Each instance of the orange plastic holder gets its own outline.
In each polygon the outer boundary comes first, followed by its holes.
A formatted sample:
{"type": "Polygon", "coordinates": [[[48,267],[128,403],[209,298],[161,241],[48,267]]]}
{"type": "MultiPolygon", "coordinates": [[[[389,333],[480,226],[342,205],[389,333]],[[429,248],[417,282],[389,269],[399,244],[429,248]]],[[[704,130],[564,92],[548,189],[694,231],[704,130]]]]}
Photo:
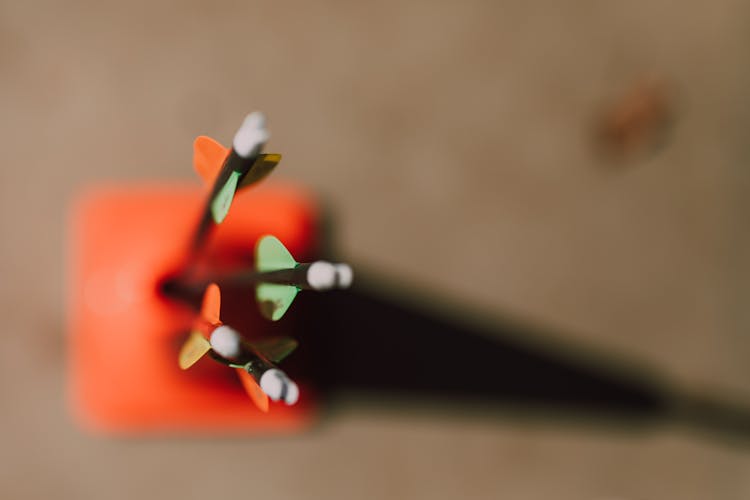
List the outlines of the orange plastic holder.
{"type": "MultiPolygon", "coordinates": [[[[314,420],[315,408],[310,386],[300,379],[300,400],[294,407],[272,402],[269,413],[261,413],[247,396],[233,370],[205,357],[189,370],[179,370],[176,356],[196,313],[188,307],[162,296],[160,284],[184,265],[190,239],[205,201],[205,191],[189,185],[141,185],[92,188],[78,197],[71,212],[68,258],[68,382],[69,400],[75,419],[87,429],[124,434],[165,433],[202,434],[292,432],[307,428],[314,420]]],[[[304,191],[289,185],[266,183],[236,197],[227,219],[213,233],[207,259],[226,265],[232,260],[250,265],[256,240],[267,233],[277,236],[294,255],[309,255],[315,247],[317,208],[311,197],[304,191]]],[[[253,332],[241,332],[250,338],[265,328],[255,311],[254,294],[248,293],[246,306],[258,328],[253,332]]]]}

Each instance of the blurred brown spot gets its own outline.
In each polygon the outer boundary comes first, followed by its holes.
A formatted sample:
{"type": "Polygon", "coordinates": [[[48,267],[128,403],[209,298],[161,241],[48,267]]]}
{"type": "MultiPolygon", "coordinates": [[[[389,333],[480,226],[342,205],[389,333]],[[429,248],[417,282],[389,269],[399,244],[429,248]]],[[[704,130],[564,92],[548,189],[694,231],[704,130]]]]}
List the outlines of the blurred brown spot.
{"type": "Polygon", "coordinates": [[[599,122],[598,131],[598,138],[600,145],[608,154],[618,157],[630,157],[636,154],[653,153],[666,144],[670,128],[674,120],[674,107],[672,90],[664,81],[651,78],[638,81],[606,109],[599,122]]]}
{"type": "Polygon", "coordinates": [[[267,300],[259,302],[259,307],[263,316],[267,318],[271,318],[274,312],[281,307],[280,302],[267,300]]]}

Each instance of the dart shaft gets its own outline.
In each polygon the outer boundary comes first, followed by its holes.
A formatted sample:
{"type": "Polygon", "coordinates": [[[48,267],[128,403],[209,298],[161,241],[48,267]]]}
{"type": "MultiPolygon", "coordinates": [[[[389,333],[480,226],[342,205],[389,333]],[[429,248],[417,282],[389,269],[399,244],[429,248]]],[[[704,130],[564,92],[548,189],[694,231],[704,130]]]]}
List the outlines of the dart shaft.
{"type": "Polygon", "coordinates": [[[249,357],[251,359],[246,364],[248,373],[249,373],[255,378],[257,382],[260,382],[262,375],[268,370],[276,368],[274,364],[261,355],[256,352],[252,352],[249,357]]]}
{"type": "Polygon", "coordinates": [[[229,179],[233,171],[240,174],[239,183],[245,177],[257,159],[262,149],[262,144],[258,144],[250,153],[249,156],[244,157],[240,155],[232,148],[227,156],[217,177],[209,197],[209,201],[214,198],[229,179]]]}
{"type": "Polygon", "coordinates": [[[212,202],[222,189],[234,171],[240,174],[238,184],[241,183],[256,160],[262,148],[262,144],[257,146],[253,149],[248,157],[242,157],[232,148],[220,170],[212,189],[207,199],[194,235],[192,241],[192,250],[195,252],[199,250],[204,246],[208,236],[214,224],[211,212],[211,206],[212,202]]]}
{"type": "Polygon", "coordinates": [[[256,272],[253,278],[256,283],[265,283],[283,285],[294,286],[301,289],[309,289],[313,288],[308,281],[308,271],[311,265],[308,263],[299,264],[293,268],[262,272],[256,272]]]}
{"type": "Polygon", "coordinates": [[[242,354],[235,359],[230,360],[223,357],[214,351],[211,351],[210,354],[216,361],[234,368],[245,369],[258,383],[266,371],[277,368],[274,364],[254,349],[249,349],[246,345],[242,354]]]}
{"type": "Polygon", "coordinates": [[[295,287],[304,290],[316,290],[327,289],[334,285],[344,288],[349,285],[338,276],[326,286],[321,286],[320,281],[315,281],[317,274],[310,271],[320,267],[321,261],[310,263],[302,263],[290,268],[271,271],[259,272],[254,270],[208,276],[196,279],[186,273],[165,283],[162,288],[168,296],[191,303],[195,301],[210,283],[216,283],[223,286],[254,286],[264,283],[295,287]]]}

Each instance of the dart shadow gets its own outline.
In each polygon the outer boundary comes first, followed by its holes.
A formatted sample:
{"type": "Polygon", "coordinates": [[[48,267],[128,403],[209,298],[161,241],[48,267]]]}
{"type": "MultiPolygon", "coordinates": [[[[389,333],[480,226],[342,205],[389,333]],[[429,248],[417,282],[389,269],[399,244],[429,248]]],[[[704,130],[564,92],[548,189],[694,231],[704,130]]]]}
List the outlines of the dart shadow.
{"type": "MultiPolygon", "coordinates": [[[[512,322],[484,321],[469,322],[438,304],[418,304],[360,274],[355,287],[349,291],[301,294],[284,328],[301,341],[297,363],[303,363],[305,372],[312,375],[334,412],[348,399],[393,408],[424,408],[432,412],[487,415],[526,421],[557,422],[614,427],[623,430],[639,430],[677,424],[737,444],[750,445],[750,409],[733,401],[706,395],[691,395],[679,391],[655,373],[613,355],[563,343],[559,337],[512,322]]],[[[295,371],[303,368],[293,365],[289,368],[295,371]]]]}

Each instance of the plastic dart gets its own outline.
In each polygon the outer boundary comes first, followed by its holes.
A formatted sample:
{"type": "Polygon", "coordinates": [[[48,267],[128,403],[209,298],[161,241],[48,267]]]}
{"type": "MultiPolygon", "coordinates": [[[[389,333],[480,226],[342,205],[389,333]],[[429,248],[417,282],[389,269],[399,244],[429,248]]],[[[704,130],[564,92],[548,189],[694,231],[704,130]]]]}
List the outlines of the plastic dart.
{"type": "Polygon", "coordinates": [[[279,320],[289,308],[299,291],[303,289],[322,291],[337,288],[349,288],[353,279],[353,272],[349,265],[341,263],[333,264],[322,260],[309,263],[298,263],[283,244],[275,236],[267,235],[259,239],[256,248],[256,279],[259,283],[256,288],[256,297],[262,316],[273,321],[279,320]]]}
{"type": "Polygon", "coordinates": [[[291,338],[283,337],[252,343],[245,340],[237,331],[221,322],[220,317],[220,290],[216,284],[210,284],[204,294],[200,315],[194,323],[190,334],[180,351],[178,361],[180,368],[187,369],[208,353],[217,361],[235,369],[246,392],[258,408],[267,413],[269,406],[269,398],[274,401],[282,401],[288,405],[294,405],[300,396],[298,386],[281,370],[275,364],[280,362],[296,349],[298,343],[291,338]]]}
{"type": "Polygon", "coordinates": [[[265,127],[265,119],[262,113],[255,112],[248,115],[235,135],[231,148],[226,148],[210,137],[200,136],[194,141],[194,168],[208,186],[212,186],[204,212],[194,239],[194,247],[200,247],[212,223],[219,224],[225,219],[237,191],[258,182],[268,175],[281,160],[281,154],[261,154],[262,148],[270,136],[265,127]]]}

